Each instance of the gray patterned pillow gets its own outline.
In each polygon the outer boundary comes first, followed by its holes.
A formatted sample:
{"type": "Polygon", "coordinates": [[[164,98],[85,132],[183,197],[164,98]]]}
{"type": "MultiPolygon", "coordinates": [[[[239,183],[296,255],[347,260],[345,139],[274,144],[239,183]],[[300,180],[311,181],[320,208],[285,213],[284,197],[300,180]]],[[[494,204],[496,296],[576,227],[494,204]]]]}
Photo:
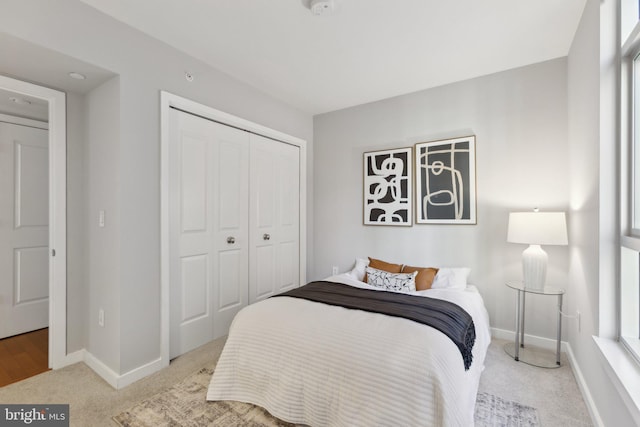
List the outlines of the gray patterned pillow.
{"type": "Polygon", "coordinates": [[[369,284],[382,289],[400,292],[411,292],[416,290],[415,279],[417,272],[407,273],[391,273],[381,270],[380,270],[367,266],[366,268],[368,285],[369,284]]]}

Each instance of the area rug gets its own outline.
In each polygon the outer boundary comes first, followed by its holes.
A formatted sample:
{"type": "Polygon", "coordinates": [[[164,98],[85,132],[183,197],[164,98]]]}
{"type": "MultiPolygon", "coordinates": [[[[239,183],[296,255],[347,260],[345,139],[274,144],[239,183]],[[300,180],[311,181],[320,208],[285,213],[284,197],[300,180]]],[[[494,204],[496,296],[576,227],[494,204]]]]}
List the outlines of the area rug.
{"type": "Polygon", "coordinates": [[[496,426],[505,427],[534,427],[539,425],[539,419],[536,409],[513,401],[505,400],[497,396],[484,392],[480,392],[477,396],[475,412],[475,423],[476,427],[492,427],[496,426]]]}
{"type": "MultiPolygon", "coordinates": [[[[113,418],[122,427],[154,427],[177,426],[193,427],[212,426],[237,427],[289,427],[294,426],[272,416],[265,410],[254,405],[238,402],[227,401],[219,402],[206,402],[205,396],[214,368],[204,368],[167,390],[137,404],[113,418]]],[[[515,402],[509,401],[488,393],[478,393],[475,418],[477,427],[533,427],[539,425],[536,409],[515,402]]]]}

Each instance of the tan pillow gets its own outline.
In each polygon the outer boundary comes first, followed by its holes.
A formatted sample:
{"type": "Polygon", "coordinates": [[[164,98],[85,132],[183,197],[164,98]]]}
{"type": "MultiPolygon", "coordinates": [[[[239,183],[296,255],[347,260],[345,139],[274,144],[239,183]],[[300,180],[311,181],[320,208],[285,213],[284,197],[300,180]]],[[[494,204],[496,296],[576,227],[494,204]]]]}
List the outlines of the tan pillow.
{"type": "MultiPolygon", "coordinates": [[[[369,261],[369,267],[385,271],[391,273],[400,273],[402,269],[402,264],[398,264],[388,263],[384,261],[368,257],[369,261]]],[[[365,274],[363,280],[366,284],[367,280],[367,275],[365,274]]]]}
{"type": "Polygon", "coordinates": [[[417,271],[418,273],[415,279],[416,287],[417,291],[430,289],[434,279],[438,271],[438,268],[433,268],[415,267],[404,265],[401,271],[403,273],[412,273],[417,271]]]}

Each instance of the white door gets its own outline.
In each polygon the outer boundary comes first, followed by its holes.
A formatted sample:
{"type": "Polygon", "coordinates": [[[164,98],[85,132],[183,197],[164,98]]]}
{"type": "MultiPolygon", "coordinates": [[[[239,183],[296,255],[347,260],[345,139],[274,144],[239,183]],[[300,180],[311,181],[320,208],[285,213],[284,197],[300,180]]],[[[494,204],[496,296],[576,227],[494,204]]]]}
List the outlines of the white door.
{"type": "Polygon", "coordinates": [[[48,223],[49,211],[48,186],[49,176],[48,131],[26,126],[0,122],[0,338],[2,338],[43,328],[48,326],[49,293],[49,271],[48,223]]]}
{"type": "Polygon", "coordinates": [[[236,313],[248,303],[248,177],[249,133],[172,109],[170,120],[169,172],[170,200],[170,358],[175,357],[227,333],[231,322],[236,313]]]}
{"type": "Polygon", "coordinates": [[[300,251],[299,244],[299,209],[300,187],[299,168],[300,170],[299,147],[275,141],[268,138],[251,134],[250,166],[250,248],[249,299],[251,303],[299,286],[300,251]]]}

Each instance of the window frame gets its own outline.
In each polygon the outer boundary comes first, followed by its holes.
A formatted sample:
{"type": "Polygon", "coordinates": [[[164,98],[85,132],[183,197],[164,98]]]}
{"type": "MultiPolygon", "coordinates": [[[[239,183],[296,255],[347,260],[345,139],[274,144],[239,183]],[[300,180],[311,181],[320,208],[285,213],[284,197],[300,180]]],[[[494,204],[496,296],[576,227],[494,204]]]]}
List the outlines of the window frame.
{"type": "Polygon", "coordinates": [[[623,109],[621,120],[621,139],[627,146],[626,152],[628,156],[626,178],[628,189],[627,193],[629,206],[622,210],[627,211],[629,216],[627,221],[630,237],[640,239],[640,191],[636,194],[636,187],[640,190],[640,132],[635,122],[638,109],[635,104],[640,101],[640,82],[636,82],[636,74],[640,74],[640,46],[636,45],[621,57],[621,70],[622,74],[621,85],[621,97],[623,109]],[[638,215],[638,224],[634,223],[638,215]],[[634,167],[637,163],[638,167],[634,167]]]}
{"type": "MultiPolygon", "coordinates": [[[[640,41],[636,36],[638,31],[633,31],[623,48],[621,52],[621,78],[620,83],[621,106],[620,129],[621,152],[622,156],[620,178],[622,225],[620,244],[618,302],[617,309],[618,340],[633,358],[640,364],[640,331],[637,337],[623,335],[624,330],[623,295],[625,291],[623,258],[622,253],[625,248],[636,252],[640,261],[640,41]]],[[[635,319],[637,323],[636,328],[640,330],[640,310],[635,319]]],[[[640,280],[636,280],[635,285],[640,288],[640,280]]],[[[640,297],[637,303],[640,308],[640,297]]]]}

